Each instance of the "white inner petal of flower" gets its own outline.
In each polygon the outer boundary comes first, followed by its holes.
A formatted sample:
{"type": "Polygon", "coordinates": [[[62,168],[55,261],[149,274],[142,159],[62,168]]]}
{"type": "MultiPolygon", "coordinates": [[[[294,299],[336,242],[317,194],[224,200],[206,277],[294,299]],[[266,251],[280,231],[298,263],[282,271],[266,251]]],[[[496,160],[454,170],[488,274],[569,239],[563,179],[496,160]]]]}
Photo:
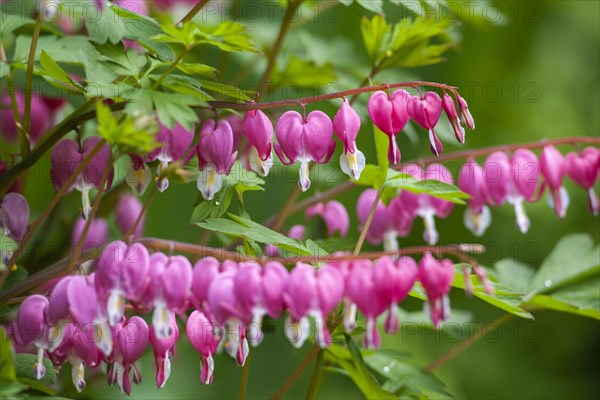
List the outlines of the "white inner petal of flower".
{"type": "Polygon", "coordinates": [[[205,200],[212,200],[217,192],[222,188],[223,180],[223,175],[217,173],[214,165],[209,164],[202,170],[201,170],[197,180],[197,186],[205,200]]]}
{"type": "Polygon", "coordinates": [[[120,290],[116,289],[111,291],[108,301],[107,306],[107,312],[110,326],[114,325],[119,322],[124,314],[125,306],[125,300],[123,294],[120,290]]]}

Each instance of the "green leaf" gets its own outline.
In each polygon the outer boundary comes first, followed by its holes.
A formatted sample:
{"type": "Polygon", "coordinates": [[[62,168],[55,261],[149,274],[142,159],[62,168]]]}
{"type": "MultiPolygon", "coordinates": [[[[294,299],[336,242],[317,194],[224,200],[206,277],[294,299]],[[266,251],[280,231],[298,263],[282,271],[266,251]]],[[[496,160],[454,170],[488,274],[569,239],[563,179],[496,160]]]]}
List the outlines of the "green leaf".
{"type": "Polygon", "coordinates": [[[533,310],[544,309],[570,313],[600,320],[600,278],[596,277],[558,290],[549,295],[541,294],[535,295],[532,299],[525,303],[524,307],[533,310]]]}
{"type": "Polygon", "coordinates": [[[102,44],[108,41],[116,45],[124,37],[126,30],[123,18],[120,17],[114,12],[112,3],[107,3],[106,7],[101,11],[95,8],[96,13],[90,13],[88,8],[84,9],[89,11],[83,14],[86,16],[85,23],[89,36],[96,42],[102,44]]]}
{"type": "MultiPolygon", "coordinates": [[[[15,364],[17,378],[28,378],[37,380],[35,372],[35,366],[37,362],[37,354],[20,353],[16,355],[15,364]]],[[[55,384],[57,376],[54,367],[48,358],[43,358],[43,364],[46,369],[45,375],[38,381],[46,385],[55,384]]]]}
{"type": "Polygon", "coordinates": [[[529,291],[531,281],[536,271],[531,267],[527,265],[511,259],[504,259],[495,263],[494,268],[499,281],[522,294],[527,294],[529,291]]]}
{"type": "Polygon", "coordinates": [[[134,49],[126,51],[123,47],[119,46],[105,45],[101,50],[104,57],[104,64],[113,70],[116,74],[124,76],[138,77],[142,69],[147,63],[147,58],[134,49]]]}
{"type": "Polygon", "coordinates": [[[173,128],[178,123],[190,131],[194,130],[194,124],[198,123],[199,119],[195,112],[191,107],[205,105],[206,103],[194,96],[175,93],[170,93],[162,92],[150,89],[141,89],[134,94],[133,102],[129,104],[126,109],[132,111],[137,111],[147,115],[155,109],[161,123],[169,128],[173,128]]]}
{"type": "Polygon", "coordinates": [[[179,63],[176,68],[184,73],[190,75],[199,75],[214,78],[219,70],[211,66],[205,64],[197,63],[179,63]]]}
{"type": "Polygon", "coordinates": [[[389,164],[388,153],[389,143],[389,139],[387,135],[374,125],[373,124],[374,134],[374,138],[378,165],[380,174],[378,185],[379,186],[384,183],[388,175],[389,164]]]}
{"type": "Polygon", "coordinates": [[[231,21],[224,21],[211,31],[205,32],[198,30],[197,35],[199,39],[195,43],[200,44],[204,43],[213,45],[224,51],[231,52],[245,51],[250,52],[258,52],[258,51],[255,45],[246,34],[247,29],[242,23],[231,21]]]}
{"type": "Polygon", "coordinates": [[[332,82],[336,82],[336,75],[332,65],[330,63],[318,64],[311,60],[301,59],[293,53],[287,63],[279,67],[273,75],[272,81],[276,82],[280,85],[287,83],[292,83],[297,86],[304,87],[315,87],[315,85],[322,87],[332,82]]]}
{"type": "Polygon", "coordinates": [[[199,227],[216,232],[224,233],[230,236],[239,237],[265,244],[272,244],[282,249],[300,254],[311,255],[324,255],[328,253],[321,249],[314,250],[309,248],[296,239],[292,239],[248,219],[233,215],[234,214],[228,214],[232,220],[221,218],[209,218],[204,221],[196,223],[199,227]]]}
{"type": "MultiPolygon", "coordinates": [[[[343,357],[336,357],[335,361],[347,372],[350,377],[365,396],[366,398],[375,399],[392,399],[396,397],[388,391],[383,389],[375,377],[367,368],[359,349],[358,349],[350,336],[346,334],[344,334],[345,339],[348,350],[349,358],[343,357]]],[[[328,352],[332,350],[327,349],[328,352]]]]}
{"type": "MultiPolygon", "coordinates": [[[[473,295],[478,298],[488,303],[493,306],[520,317],[523,318],[533,319],[532,314],[521,306],[522,302],[523,296],[510,288],[494,281],[490,275],[490,283],[494,290],[494,294],[492,295],[487,294],[476,276],[472,275],[470,277],[473,288],[473,295]]],[[[452,286],[463,289],[465,288],[464,277],[462,272],[456,271],[452,286]]]]}
{"type": "Polygon", "coordinates": [[[597,274],[600,270],[600,246],[595,246],[591,237],[585,234],[572,234],[562,238],[554,248],[552,252],[544,261],[532,280],[530,288],[534,293],[544,293],[558,288],[567,284],[576,282],[597,274]]]}
{"type": "Polygon", "coordinates": [[[408,175],[395,172],[393,177],[385,181],[384,185],[388,187],[394,187],[398,188],[419,194],[426,194],[445,200],[458,204],[465,204],[463,199],[467,199],[471,196],[461,191],[458,187],[436,180],[426,180],[420,181],[408,175]]]}
{"type": "MultiPolygon", "coordinates": [[[[16,382],[17,379],[15,366],[14,362],[13,351],[10,340],[8,338],[4,327],[0,325],[0,382],[2,382],[2,386],[9,382],[16,382]]],[[[0,393],[3,392],[3,388],[0,389],[0,393]]]]}
{"type": "Polygon", "coordinates": [[[137,115],[127,115],[123,118],[118,120],[114,117],[109,107],[100,102],[96,102],[96,107],[99,135],[108,141],[110,145],[119,147],[122,153],[145,154],[159,146],[154,137],[155,132],[149,128],[155,127],[152,117],[137,115]]]}
{"type": "Polygon", "coordinates": [[[244,91],[237,87],[225,84],[225,83],[209,81],[205,80],[198,80],[198,82],[202,87],[203,89],[223,95],[225,98],[229,98],[238,101],[248,102],[252,99],[246,93],[252,94],[255,92],[244,91]]]}
{"type": "MultiPolygon", "coordinates": [[[[24,385],[30,390],[33,390],[51,396],[55,399],[57,392],[53,389],[40,381],[34,378],[18,377],[18,381],[24,385]]],[[[28,398],[32,398],[29,395],[28,398]]]]}
{"type": "Polygon", "coordinates": [[[363,17],[361,21],[361,31],[367,52],[374,65],[380,57],[383,45],[386,42],[391,30],[391,26],[387,24],[384,17],[380,15],[376,15],[370,21],[367,17],[363,17]]]}
{"type": "Polygon", "coordinates": [[[43,69],[41,73],[45,76],[49,76],[61,84],[65,86],[71,87],[83,92],[83,87],[77,82],[72,79],[62,67],[61,67],[42,49],[40,57],[40,63],[43,69]]]}
{"type": "Polygon", "coordinates": [[[25,25],[31,24],[35,24],[35,21],[32,19],[23,15],[14,14],[6,10],[2,10],[1,20],[0,27],[0,39],[4,39],[8,35],[12,33],[15,30],[25,25]]]}
{"type": "Polygon", "coordinates": [[[437,378],[431,373],[411,363],[409,363],[405,354],[394,351],[386,350],[380,350],[364,356],[365,363],[373,370],[386,379],[383,388],[394,393],[400,392],[405,393],[406,391],[418,395],[425,395],[425,398],[429,398],[430,394],[434,398],[453,398],[446,390],[444,383],[437,378]]]}
{"type": "Polygon", "coordinates": [[[367,10],[377,13],[383,13],[383,0],[356,0],[356,4],[357,3],[361,6],[367,10]]]}

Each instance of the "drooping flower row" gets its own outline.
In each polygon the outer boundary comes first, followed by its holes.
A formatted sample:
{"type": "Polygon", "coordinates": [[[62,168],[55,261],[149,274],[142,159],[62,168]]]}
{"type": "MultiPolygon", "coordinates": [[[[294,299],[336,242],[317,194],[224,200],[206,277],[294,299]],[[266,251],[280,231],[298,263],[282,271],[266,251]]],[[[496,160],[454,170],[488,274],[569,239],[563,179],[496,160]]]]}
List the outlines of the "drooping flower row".
{"type": "MultiPolygon", "coordinates": [[[[197,185],[204,198],[211,200],[222,187],[224,179],[229,173],[238,155],[236,148],[241,134],[245,134],[248,141],[241,158],[248,169],[252,169],[261,175],[267,175],[273,163],[273,150],[285,166],[299,162],[299,184],[304,192],[310,187],[309,162],[324,163],[329,161],[336,147],[333,137],[334,131],[345,147],[340,158],[341,169],[353,179],[358,179],[366,163],[365,155],[356,147],[356,139],[362,123],[358,115],[345,99],[332,121],[325,113],[315,110],[304,116],[295,111],[287,111],[278,120],[275,129],[266,114],[259,110],[247,111],[241,124],[235,117],[218,120],[208,119],[201,125],[198,143],[192,145],[194,133],[177,124],[171,130],[162,125],[155,137],[161,146],[145,156],[131,156],[135,179],[130,183],[137,193],[143,192],[149,184],[152,175],[146,163],[158,161],[157,174],[159,178],[156,183],[160,191],[167,190],[169,183],[167,177],[162,176],[170,163],[181,160],[185,165],[194,155],[198,158],[199,171],[197,185]],[[273,142],[274,131],[278,142],[273,142]]],[[[445,92],[443,101],[435,92],[427,92],[424,97],[409,95],[405,90],[397,90],[392,95],[379,91],[374,93],[369,102],[368,112],[375,125],[389,137],[390,149],[389,158],[392,163],[400,162],[400,153],[396,144],[395,137],[411,118],[418,124],[429,130],[432,151],[439,155],[441,151],[441,145],[434,131],[443,107],[455,129],[459,140],[464,142],[464,134],[452,98],[445,92]]],[[[71,139],[63,139],[52,150],[52,165],[51,178],[57,190],[62,186],[98,143],[100,139],[92,136],[79,143],[71,139]]],[[[88,214],[90,208],[88,194],[89,190],[99,186],[111,149],[107,145],[94,155],[72,187],[82,192],[84,216],[88,214]]],[[[472,120],[463,99],[457,95],[466,126],[472,126],[472,120]]],[[[109,188],[113,176],[112,170],[108,180],[109,188]]]]}
{"type": "Polygon", "coordinates": [[[364,315],[366,320],[365,346],[378,349],[380,341],[376,320],[380,315],[386,314],[384,328],[387,333],[395,334],[399,330],[398,305],[419,280],[427,295],[427,309],[435,327],[448,318],[450,311],[448,297],[455,271],[453,263],[447,259],[439,261],[427,252],[418,265],[412,258],[342,261],[326,264],[320,267],[298,263],[290,270],[278,262],[271,261],[263,265],[253,262],[218,261],[211,257],[200,259],[194,266],[184,257],[177,255],[168,256],[159,252],[151,254],[139,243],[126,244],[118,241],[108,245],[97,262],[96,271],[88,275],[67,276],[59,280],[50,291],[49,296],[33,295],[26,298],[19,308],[16,319],[9,328],[17,352],[36,352],[39,360],[34,367],[38,379],[45,375],[42,359],[46,355],[57,367],[69,361],[73,367],[72,381],[79,392],[85,388],[85,367],[96,367],[103,363],[107,364],[107,379],[110,384],[118,383],[123,392],[129,394],[132,381],[136,383],[142,379],[135,363],[151,344],[156,360],[156,383],[159,388],[164,386],[170,374],[171,360],[180,333],[175,315],[181,315],[186,322],[185,330],[188,338],[201,357],[200,381],[204,384],[211,384],[214,367],[213,354],[223,349],[241,365],[245,363],[250,344],[256,347],[264,337],[261,329],[263,317],[285,318],[284,333],[295,347],[302,347],[311,332],[309,316],[315,321],[315,343],[327,347],[332,341],[328,317],[336,313],[340,304],[344,304],[343,325],[348,333],[356,327],[356,308],[364,315]],[[145,314],[152,313],[150,328],[140,316],[130,316],[134,312],[145,314]]]}
{"type": "MultiPolygon", "coordinates": [[[[522,233],[526,233],[530,225],[530,221],[525,212],[525,203],[538,201],[546,189],[548,190],[548,201],[561,219],[565,216],[569,202],[569,196],[563,185],[564,176],[568,177],[587,192],[590,211],[595,215],[599,213],[600,207],[594,187],[600,172],[600,149],[589,146],[580,152],[571,152],[564,156],[553,146],[545,146],[539,158],[529,149],[517,149],[510,155],[504,152],[495,152],[489,155],[482,166],[473,159],[468,160],[461,168],[458,178],[458,187],[471,196],[464,214],[464,224],[476,236],[482,236],[491,223],[491,213],[488,207],[498,207],[506,203],[513,205],[516,216],[516,225],[522,233]]],[[[391,250],[397,249],[397,236],[406,237],[411,232],[414,220],[418,217],[423,218],[425,230],[423,237],[428,244],[436,244],[439,238],[435,223],[435,218],[448,218],[454,207],[454,203],[426,194],[416,194],[404,189],[386,205],[379,201],[366,237],[368,241],[374,244],[384,243],[385,248],[391,250]]],[[[416,164],[406,164],[400,171],[419,180],[429,179],[454,184],[454,178],[449,169],[442,164],[431,164],[424,170],[416,164]]],[[[357,204],[357,213],[361,224],[365,222],[376,197],[376,190],[368,189],[363,192],[357,204]]]]}

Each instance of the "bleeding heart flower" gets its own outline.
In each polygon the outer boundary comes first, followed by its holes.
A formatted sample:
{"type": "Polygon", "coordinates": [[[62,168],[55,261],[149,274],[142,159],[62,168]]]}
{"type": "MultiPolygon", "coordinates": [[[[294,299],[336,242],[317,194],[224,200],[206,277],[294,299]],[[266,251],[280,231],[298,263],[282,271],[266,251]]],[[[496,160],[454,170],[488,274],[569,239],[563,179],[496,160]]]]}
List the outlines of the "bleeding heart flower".
{"type": "Polygon", "coordinates": [[[148,276],[148,283],[140,299],[140,303],[146,308],[154,308],[152,324],[155,331],[154,334],[157,339],[165,339],[169,337],[173,334],[169,317],[171,313],[184,311],[186,304],[191,292],[193,274],[191,265],[187,258],[180,256],[168,256],[159,252],[155,252],[149,257],[148,276]]]}
{"type": "Polygon", "coordinates": [[[327,227],[328,236],[332,237],[337,230],[342,238],[345,238],[348,232],[350,222],[349,220],[349,216],[344,206],[338,201],[333,200],[326,203],[319,203],[306,209],[306,218],[313,218],[316,214],[322,217],[327,227]]]}
{"type": "Polygon", "coordinates": [[[310,187],[309,170],[309,162],[313,161],[319,164],[327,163],[335,150],[335,142],[332,138],[333,134],[333,126],[329,117],[321,111],[312,111],[305,119],[297,111],[288,111],[281,116],[276,125],[276,135],[279,143],[274,144],[275,151],[284,165],[291,165],[297,161],[301,162],[299,173],[300,177],[299,182],[302,191],[306,191],[310,187]]]}
{"type": "Polygon", "coordinates": [[[96,285],[99,297],[106,308],[109,324],[114,325],[118,323],[124,315],[125,299],[138,302],[146,286],[149,266],[149,257],[147,249],[139,243],[127,244],[121,241],[115,241],[108,245],[103,252],[98,262],[96,277],[96,285]]]}
{"type": "Polygon", "coordinates": [[[452,98],[448,93],[444,92],[444,94],[442,102],[442,106],[453,129],[455,136],[459,143],[464,144],[465,140],[465,131],[457,114],[455,104],[452,98]]]}
{"type": "Polygon", "coordinates": [[[285,306],[283,296],[288,280],[288,272],[283,265],[277,262],[269,262],[262,267],[258,263],[252,262],[247,262],[239,264],[239,269],[234,279],[234,291],[239,303],[244,310],[244,314],[252,314],[252,324],[246,327],[247,331],[250,326],[257,331],[247,335],[249,340],[252,345],[257,346],[262,341],[263,337],[261,328],[263,317],[267,314],[274,318],[279,317],[285,306]]]}
{"type": "Polygon", "coordinates": [[[206,316],[201,311],[195,310],[189,317],[186,324],[186,333],[192,345],[201,354],[200,369],[200,383],[209,385],[213,382],[214,362],[212,355],[216,352],[220,339],[216,334],[216,328],[206,316]]]}
{"type": "Polygon", "coordinates": [[[566,214],[569,202],[569,198],[568,193],[562,185],[563,178],[566,172],[565,159],[561,153],[553,146],[549,145],[544,147],[540,156],[539,165],[540,170],[545,179],[545,182],[550,189],[551,195],[548,199],[550,204],[555,210],[559,218],[563,218],[566,214]]]}
{"type": "Polygon", "coordinates": [[[428,300],[425,304],[435,328],[439,328],[439,323],[448,319],[450,315],[450,307],[448,295],[454,276],[454,267],[452,262],[447,259],[440,261],[436,260],[430,253],[425,253],[419,264],[418,276],[426,292],[428,300]]]}
{"type": "Polygon", "coordinates": [[[50,344],[49,333],[49,326],[47,317],[48,301],[45,296],[37,295],[33,295],[26,298],[20,306],[17,313],[15,326],[17,331],[15,338],[20,346],[34,345],[37,350],[37,363],[33,366],[35,375],[38,380],[45,376],[46,370],[43,364],[44,352],[48,349],[50,344]]]}
{"type": "Polygon", "coordinates": [[[334,117],[333,122],[333,128],[337,136],[342,142],[344,146],[343,154],[340,157],[340,166],[343,172],[353,179],[358,180],[366,164],[366,159],[363,153],[356,148],[356,139],[359,132],[361,124],[360,117],[344,97],[342,105],[334,117]]]}
{"type": "MultiPolygon", "coordinates": [[[[116,207],[115,220],[117,225],[123,234],[127,233],[133,226],[142,212],[143,206],[137,197],[129,194],[120,197],[116,207]]],[[[145,216],[144,214],[132,235],[133,238],[138,238],[143,236],[143,233],[145,221],[145,216]]]]}
{"type": "Polygon", "coordinates": [[[442,101],[439,95],[435,92],[429,91],[422,98],[418,96],[412,96],[409,101],[407,109],[409,115],[415,122],[428,131],[431,151],[437,156],[438,156],[442,153],[443,147],[441,142],[435,133],[434,128],[439,120],[442,109],[442,101]]]}
{"type": "MultiPolygon", "coordinates": [[[[84,253],[89,250],[106,244],[108,237],[108,222],[103,218],[96,218],[91,221],[87,236],[85,238],[82,247],[82,252],[84,253]]],[[[72,237],[73,248],[78,244],[81,238],[86,222],[81,216],[77,220],[73,228],[72,237]]]]}
{"type": "MultiPolygon", "coordinates": [[[[43,97],[38,94],[34,93],[31,99],[31,112],[30,129],[28,133],[31,145],[37,143],[44,133],[46,133],[52,125],[52,111],[43,100],[43,97]]],[[[0,106],[0,133],[3,138],[11,143],[18,139],[18,131],[16,122],[14,117],[11,99],[8,90],[4,90],[0,106]]],[[[23,120],[24,116],[25,102],[25,97],[23,93],[19,91],[15,91],[15,98],[20,118],[19,123],[23,120]]]]}
{"type": "Polygon", "coordinates": [[[600,172],[600,151],[592,147],[587,147],[579,154],[572,152],[567,154],[565,165],[567,175],[578,185],[587,190],[588,196],[588,203],[590,211],[595,215],[600,214],[600,203],[594,189],[596,183],[600,172]]]}
{"type": "Polygon", "coordinates": [[[472,130],[476,129],[475,128],[475,124],[467,103],[464,98],[457,94],[457,99],[459,106],[459,110],[461,118],[460,120],[462,125],[472,130]]]}
{"type": "Polygon", "coordinates": [[[115,345],[113,352],[109,358],[113,365],[107,373],[112,382],[116,381],[123,393],[129,395],[131,391],[131,380],[130,376],[133,372],[133,380],[138,383],[141,382],[141,375],[135,364],[135,363],[144,353],[149,342],[149,330],[148,326],[144,320],[137,316],[135,316],[126,321],[122,321],[113,327],[113,336],[115,340],[115,345]]]}
{"type": "Polygon", "coordinates": [[[465,163],[461,169],[459,177],[458,185],[461,190],[471,196],[467,201],[468,206],[465,210],[464,217],[464,225],[476,236],[482,236],[490,225],[491,221],[491,213],[489,209],[486,205],[489,196],[483,170],[479,164],[474,159],[470,159],[465,163]]]}
{"type": "Polygon", "coordinates": [[[388,156],[390,163],[395,164],[400,163],[401,155],[396,142],[395,137],[406,125],[410,119],[407,108],[409,100],[411,96],[407,91],[401,89],[395,91],[390,95],[382,91],[377,91],[372,94],[368,103],[368,113],[371,119],[377,128],[387,135],[389,139],[388,156]]]}
{"type": "Polygon", "coordinates": [[[224,177],[229,174],[237,156],[237,151],[234,152],[233,144],[234,140],[233,133],[230,125],[227,121],[222,120],[217,123],[213,120],[207,120],[203,125],[201,130],[197,152],[198,156],[200,171],[197,181],[197,186],[205,200],[212,200],[217,192],[222,188],[224,177]]]}
{"type": "Polygon", "coordinates": [[[179,336],[179,330],[174,313],[169,313],[169,330],[172,334],[170,336],[163,338],[158,338],[155,333],[158,330],[153,326],[149,331],[149,340],[152,347],[155,359],[156,371],[156,383],[158,389],[163,388],[170,376],[171,370],[171,362],[169,356],[173,356],[175,352],[175,346],[179,336]]]}
{"type": "Polygon", "coordinates": [[[19,193],[10,192],[5,195],[0,202],[0,228],[2,228],[4,235],[8,236],[17,241],[21,240],[27,229],[30,213],[30,209],[26,199],[19,193]]]}
{"type": "Polygon", "coordinates": [[[191,299],[195,307],[209,311],[207,304],[208,298],[208,292],[214,278],[220,274],[229,271],[236,273],[239,264],[228,260],[222,263],[220,263],[215,257],[205,257],[198,260],[195,264],[193,268],[192,293],[191,299]]]}
{"type": "Polygon", "coordinates": [[[251,110],[246,112],[244,118],[242,126],[244,132],[248,140],[255,150],[249,153],[250,157],[249,164],[252,170],[262,176],[267,176],[272,164],[272,148],[273,126],[270,120],[265,113],[260,110],[251,110]]]}
{"type": "MultiPolygon", "coordinates": [[[[157,172],[159,178],[164,170],[168,167],[169,163],[182,159],[192,143],[194,136],[194,132],[186,130],[182,125],[177,124],[171,129],[161,124],[158,132],[155,138],[162,145],[148,154],[145,160],[150,161],[159,160],[160,163],[157,172]]],[[[168,188],[169,184],[168,179],[163,177],[157,181],[157,189],[162,192],[168,188]]]]}
{"type": "MultiPolygon", "coordinates": [[[[55,188],[58,192],[73,173],[97,145],[102,140],[98,137],[90,137],[85,140],[81,146],[76,141],[69,139],[64,139],[57,143],[54,147],[51,154],[51,178],[55,188]]],[[[84,168],[81,175],[76,178],[73,187],[82,193],[83,215],[86,220],[88,216],[91,208],[89,197],[89,192],[93,187],[100,189],[103,173],[107,165],[108,160],[111,155],[111,148],[105,143],[84,168]]],[[[108,176],[107,185],[107,189],[111,186],[114,173],[112,165],[111,170],[108,176]]]]}

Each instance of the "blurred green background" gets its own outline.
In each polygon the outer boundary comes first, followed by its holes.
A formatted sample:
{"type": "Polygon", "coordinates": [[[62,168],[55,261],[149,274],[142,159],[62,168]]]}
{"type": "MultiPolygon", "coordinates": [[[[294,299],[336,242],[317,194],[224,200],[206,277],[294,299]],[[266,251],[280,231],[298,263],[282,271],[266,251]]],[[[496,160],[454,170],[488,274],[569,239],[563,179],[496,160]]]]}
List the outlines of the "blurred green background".
{"type": "MultiPolygon", "coordinates": [[[[597,136],[600,131],[600,3],[595,1],[496,1],[503,23],[490,25],[472,24],[466,17],[458,30],[462,38],[459,45],[446,54],[447,61],[437,65],[408,70],[391,70],[376,77],[376,81],[394,82],[416,78],[458,85],[469,104],[477,125],[463,147],[445,140],[445,152],[574,135],[597,136]]],[[[598,321],[552,312],[536,313],[536,321],[511,320],[494,334],[485,338],[439,368],[436,373],[456,398],[534,398],[538,399],[600,398],[600,325],[598,321]]],[[[462,224],[463,207],[457,206],[451,217],[438,222],[441,244],[479,241],[489,247],[481,261],[485,266],[503,258],[514,258],[537,267],[564,234],[571,232],[586,232],[599,241],[599,220],[588,213],[584,191],[567,181],[571,205],[564,220],[559,220],[543,201],[526,207],[533,226],[524,236],[515,229],[513,212],[509,205],[493,210],[493,224],[482,238],[475,238],[462,224]]],[[[302,20],[286,39],[284,50],[330,63],[337,74],[334,84],[341,90],[355,87],[368,73],[367,61],[359,30],[361,14],[373,15],[356,5],[350,7],[338,6],[332,20],[315,22],[311,16],[302,20]]],[[[155,389],[153,358],[150,350],[141,361],[144,383],[133,388],[132,398],[228,398],[237,396],[241,371],[228,356],[217,355],[214,384],[210,387],[199,386],[199,357],[186,340],[181,339],[173,365],[173,373],[165,388],[159,391],[155,389]]],[[[145,234],[170,239],[197,242],[202,234],[198,228],[189,227],[189,219],[198,194],[195,185],[174,185],[155,198],[147,218],[145,234]]],[[[263,398],[271,395],[301,360],[310,346],[295,351],[278,331],[257,349],[252,349],[248,397],[263,398]]],[[[384,335],[383,347],[410,353],[418,364],[426,365],[452,348],[456,341],[428,330],[407,330],[395,337],[384,335]]],[[[247,209],[254,220],[260,221],[279,209],[296,183],[296,173],[275,168],[264,191],[246,194],[247,209]]],[[[221,59],[219,53],[210,49],[197,55],[204,62],[223,69],[221,80],[250,88],[258,81],[265,63],[247,55],[221,59]]],[[[454,309],[472,312],[472,322],[459,326],[462,336],[501,315],[500,311],[476,299],[468,299],[460,290],[454,290],[451,301],[454,309]]],[[[362,398],[361,394],[348,377],[334,373],[326,373],[318,394],[319,398],[362,398]]],[[[265,47],[274,40],[282,13],[276,11],[273,18],[265,14],[262,19],[246,20],[254,38],[265,47]]],[[[405,161],[430,154],[424,133],[419,127],[413,136],[400,134],[398,141],[405,161]]],[[[43,180],[38,184],[29,186],[27,196],[35,213],[41,211],[53,194],[49,182],[43,180]]],[[[339,174],[323,182],[337,167],[336,162],[313,173],[313,186],[304,198],[345,179],[339,174]]],[[[61,206],[55,230],[68,231],[80,198],[74,192],[61,206]]],[[[120,397],[117,388],[109,388],[101,377],[88,381],[88,389],[78,397],[120,397]]],[[[349,245],[358,237],[355,209],[358,187],[339,198],[348,208],[352,221],[349,245]]],[[[359,135],[358,146],[371,162],[376,162],[370,129],[359,135]]],[[[290,398],[304,398],[310,375],[310,368],[286,395],[290,398]]],[[[412,234],[400,244],[422,244],[420,223],[415,223],[412,234]]],[[[407,12],[386,4],[387,22],[395,22],[407,12]]],[[[307,109],[321,108],[332,116],[339,103],[312,105],[307,109]]],[[[364,116],[367,96],[361,96],[356,109],[364,116]]],[[[420,310],[420,302],[409,300],[405,307],[410,310],[420,310]]],[[[294,215],[286,224],[304,223],[304,215],[294,215]]],[[[314,233],[323,227],[311,220],[308,224],[314,233]]],[[[277,91],[271,97],[285,97],[285,92],[277,91]]],[[[333,161],[339,157],[339,146],[333,161]]],[[[297,91],[288,91],[292,98],[297,91]]]]}

